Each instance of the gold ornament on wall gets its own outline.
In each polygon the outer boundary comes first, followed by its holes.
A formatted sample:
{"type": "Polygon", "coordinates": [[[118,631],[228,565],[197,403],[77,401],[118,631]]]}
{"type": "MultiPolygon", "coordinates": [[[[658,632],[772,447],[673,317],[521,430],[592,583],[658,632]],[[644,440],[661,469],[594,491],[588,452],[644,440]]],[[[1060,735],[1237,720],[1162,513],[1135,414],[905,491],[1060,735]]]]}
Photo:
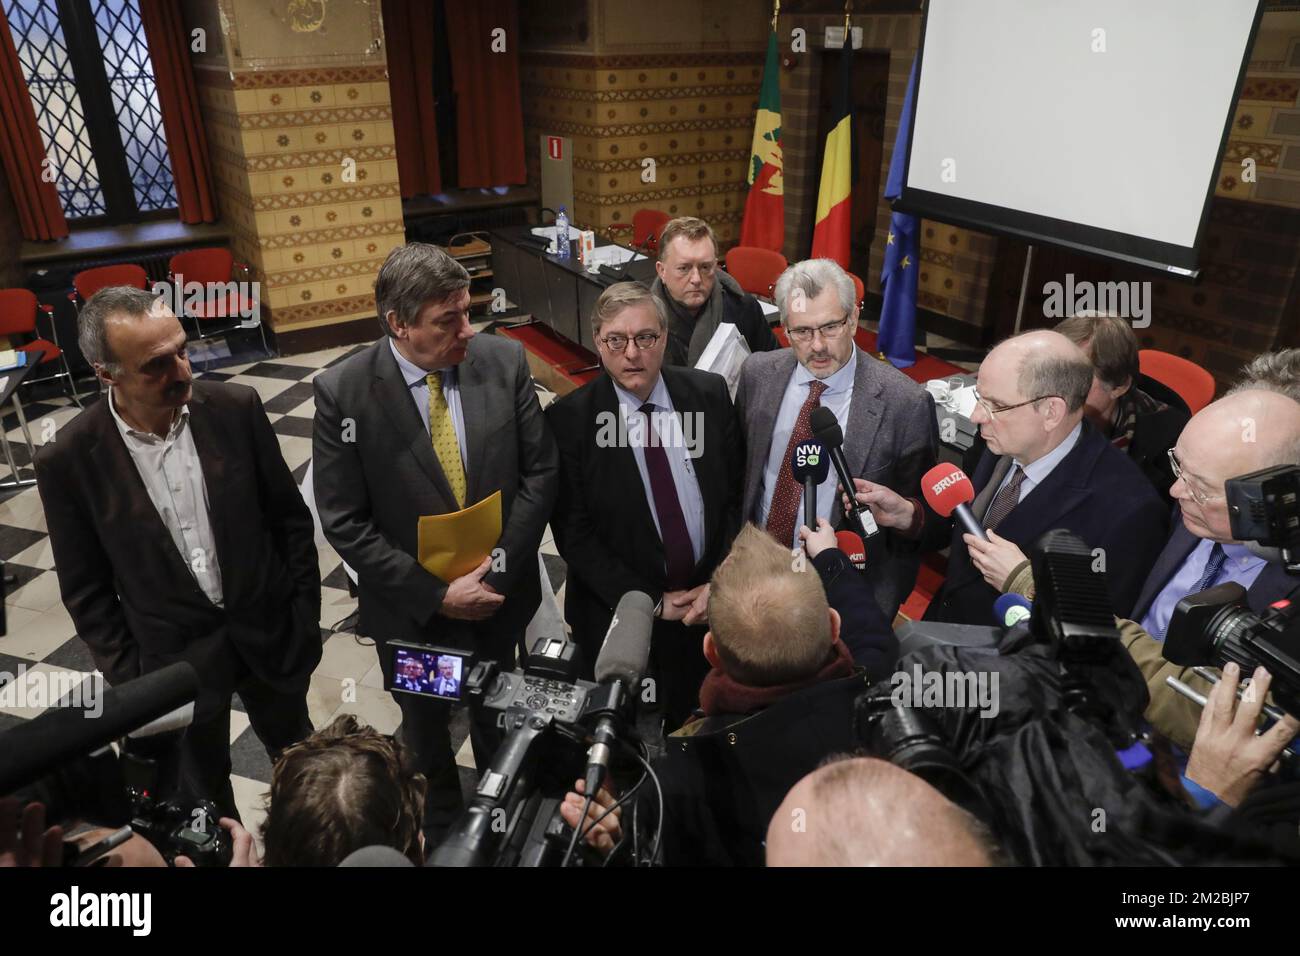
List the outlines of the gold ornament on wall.
{"type": "Polygon", "coordinates": [[[319,31],[322,27],[326,16],[328,0],[289,0],[284,14],[280,19],[284,22],[295,32],[303,33],[319,31]]]}

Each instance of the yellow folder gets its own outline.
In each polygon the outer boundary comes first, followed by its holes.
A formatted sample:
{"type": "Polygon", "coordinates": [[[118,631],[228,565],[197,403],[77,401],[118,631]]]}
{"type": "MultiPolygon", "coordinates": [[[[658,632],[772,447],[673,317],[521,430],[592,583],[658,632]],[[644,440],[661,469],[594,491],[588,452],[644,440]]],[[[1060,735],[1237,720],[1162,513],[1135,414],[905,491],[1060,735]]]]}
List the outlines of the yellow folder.
{"type": "Polygon", "coordinates": [[[449,583],[475,569],[493,550],[500,538],[502,527],[501,495],[499,490],[488,497],[463,510],[447,514],[418,517],[418,559],[422,567],[445,582],[449,583]]]}

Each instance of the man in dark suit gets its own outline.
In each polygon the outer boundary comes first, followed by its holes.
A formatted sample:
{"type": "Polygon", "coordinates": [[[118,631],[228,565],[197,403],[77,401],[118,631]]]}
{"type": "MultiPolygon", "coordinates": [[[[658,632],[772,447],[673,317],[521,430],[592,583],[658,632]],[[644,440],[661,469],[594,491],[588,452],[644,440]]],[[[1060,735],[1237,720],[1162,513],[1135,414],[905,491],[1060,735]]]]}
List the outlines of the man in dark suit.
{"type": "Polygon", "coordinates": [[[1284,393],[1255,389],[1234,392],[1201,410],[1185,427],[1169,457],[1178,475],[1170,490],[1177,502],[1173,532],[1152,564],[1127,622],[1122,625],[1125,642],[1146,678],[1151,699],[1146,716],[1155,727],[1186,748],[1194,740],[1201,709],[1166,685],[1165,678],[1172,675],[1208,696],[1211,684],[1187,669],[1163,660],[1162,648],[1176,604],[1184,597],[1230,581],[1245,587],[1247,605],[1258,614],[1300,586],[1300,578],[1288,574],[1279,558],[1270,560],[1233,538],[1225,491],[1225,480],[1275,465],[1300,463],[1300,405],[1284,393]]]}
{"type": "MultiPolygon", "coordinates": [[[[316,502],[325,537],[358,575],[360,632],[375,639],[385,680],[391,680],[390,639],[462,648],[510,667],[515,648],[540,601],[537,549],[556,494],[557,458],[521,345],[500,337],[475,334],[469,324],[469,276],[462,266],[436,246],[414,243],[392,250],[376,280],[376,299],[384,338],[315,378],[313,457],[316,502]],[[478,568],[449,582],[425,571],[417,559],[418,517],[456,512],[500,491],[502,530],[496,549],[478,568]]],[[[403,718],[400,735],[413,764],[430,781],[424,822],[434,840],[462,809],[461,792],[448,729],[449,704],[398,693],[403,718]]],[[[476,726],[471,734],[480,767],[490,758],[495,743],[476,726]]]]}
{"type": "Polygon", "coordinates": [[[184,330],[170,309],[153,293],[117,286],[93,295],[79,315],[80,349],[107,386],[107,396],[78,415],[36,456],[36,471],[64,604],[106,679],[114,686],[179,660],[193,663],[202,684],[194,718],[181,743],[180,778],[193,796],[213,799],[224,814],[237,818],[230,782],[229,742],[231,695],[237,690],[254,729],[272,757],[312,732],[306,701],[307,682],[320,657],[320,580],[312,519],[286,465],[256,391],[242,386],[192,380],[184,330]]]}
{"type": "MultiPolygon", "coordinates": [[[[867,482],[863,487],[886,486],[909,496],[919,496],[921,475],[938,460],[938,431],[932,398],[919,384],[858,348],[854,340],[859,314],[853,281],[833,260],[821,259],[799,262],[785,271],[776,284],[775,298],[792,348],[752,356],[744,363],[736,396],[747,445],[742,514],[791,549],[801,546],[797,536],[802,513],[802,489],[791,475],[790,457],[796,445],[810,437],[810,409],[820,405],[832,409],[844,434],[844,452],[852,475],[867,482]]],[[[867,568],[881,610],[890,621],[915,584],[919,560],[906,525],[867,540],[867,568]]],[[[843,514],[836,496],[837,481],[833,469],[817,491],[816,514],[838,524],[843,514]]]]}
{"type": "Polygon", "coordinates": [[[547,411],[561,454],[561,488],[552,525],[558,549],[567,563],[565,614],[584,656],[588,677],[619,599],[632,589],[648,593],[657,603],[652,656],[668,730],[675,729],[697,704],[699,683],[709,668],[701,648],[709,579],[739,527],[740,434],[725,381],[716,374],[663,365],[668,320],[658,299],[637,283],[618,283],[603,292],[590,320],[603,365],[602,375],[551,405],[547,411]]]}
{"type": "Polygon", "coordinates": [[[742,289],[736,281],[719,267],[717,238],[706,221],[692,217],[679,217],[668,222],[659,238],[659,255],[651,291],[665,306],[669,324],[664,359],[666,365],[694,367],[720,325],[724,323],[735,325],[752,353],[777,349],[779,345],[756,298],[742,289]]]}
{"type": "Polygon", "coordinates": [[[1085,353],[1058,332],[1039,330],[1013,337],[993,348],[980,367],[977,382],[978,401],[971,417],[988,447],[972,477],[977,494],[970,510],[988,533],[988,541],[963,533],[959,525],[888,489],[858,485],[858,501],[870,505],[882,525],[905,527],[922,520],[921,548],[951,546],[945,583],[928,608],[924,619],[969,624],[993,624],[993,603],[1027,561],[1026,553],[1036,539],[1049,530],[1066,529],[1079,535],[1103,560],[1114,611],[1122,617],[1131,611],[1144,578],[1167,533],[1167,512],[1157,492],[1130,458],[1107,441],[1084,418],[1084,402],[1092,383],[1093,369],[1085,353]]]}

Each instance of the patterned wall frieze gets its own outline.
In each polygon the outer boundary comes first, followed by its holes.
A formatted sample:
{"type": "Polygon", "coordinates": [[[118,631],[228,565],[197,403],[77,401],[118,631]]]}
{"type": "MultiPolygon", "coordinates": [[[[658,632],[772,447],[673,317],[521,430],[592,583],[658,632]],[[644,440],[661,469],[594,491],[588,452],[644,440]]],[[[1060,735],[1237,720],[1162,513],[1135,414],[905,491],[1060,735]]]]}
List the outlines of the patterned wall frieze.
{"type": "MultiPolygon", "coordinates": [[[[237,90],[319,86],[352,83],[379,82],[388,83],[387,66],[371,66],[367,67],[327,67],[297,70],[237,70],[228,81],[228,85],[237,90]]],[[[204,70],[205,74],[215,72],[204,70]]]]}
{"type": "Polygon", "coordinates": [[[276,288],[332,279],[362,275],[374,279],[384,261],[383,257],[369,260],[359,260],[342,264],[287,271],[279,271],[267,276],[269,287],[276,288]]]}
{"type": "Polygon", "coordinates": [[[641,136],[665,133],[747,129],[752,130],[754,118],[739,116],[732,118],[682,120],[670,122],[597,126],[539,117],[534,117],[533,126],[544,126],[550,132],[567,136],[606,139],[627,136],[641,136]]]}
{"type": "Polygon", "coordinates": [[[765,54],[761,51],[715,52],[688,52],[624,55],[589,55],[523,51],[520,56],[521,67],[526,69],[533,66],[597,71],[670,68],[679,66],[700,67],[731,67],[762,66],[765,54]]]}
{"type": "Polygon", "coordinates": [[[405,225],[402,220],[385,220],[380,222],[357,224],[332,228],[280,234],[263,234],[256,239],[262,249],[271,250],[327,243],[335,241],[374,237],[404,233],[405,225]]]}
{"type": "Polygon", "coordinates": [[[326,166],[339,166],[348,158],[358,163],[396,158],[396,150],[394,145],[374,145],[349,148],[288,153],[264,153],[245,156],[245,167],[249,172],[267,171],[301,167],[326,166]]]}
{"type": "Polygon", "coordinates": [[[728,194],[744,191],[744,186],[726,182],[706,184],[702,182],[683,187],[668,189],[660,188],[629,193],[607,194],[593,194],[575,190],[574,199],[596,206],[612,206],[634,201],[641,203],[687,197],[728,194]]]}
{"type": "Polygon", "coordinates": [[[598,90],[573,89],[552,86],[544,87],[530,86],[527,93],[528,98],[542,101],[569,100],[600,104],[609,103],[675,100],[716,97],[734,97],[740,91],[752,96],[754,89],[754,81],[748,79],[734,84],[713,84],[682,87],[674,86],[642,87],[632,89],[598,90]]]}
{"type": "Polygon", "coordinates": [[[373,105],[307,110],[292,110],[261,112],[242,112],[238,114],[238,128],[242,130],[257,129],[280,129],[386,120],[391,121],[391,107],[387,105],[373,105]]]}
{"type": "MultiPolygon", "coordinates": [[[[361,186],[354,184],[341,184],[338,189],[256,196],[251,207],[256,211],[267,211],[336,204],[340,202],[352,202],[393,197],[400,197],[400,187],[395,183],[361,186]]],[[[363,215],[372,215],[363,210],[363,215]]]]}
{"type": "MultiPolygon", "coordinates": [[[[747,146],[743,149],[723,150],[708,150],[700,152],[673,152],[662,156],[655,154],[656,166],[661,169],[682,166],[695,166],[703,163],[724,162],[746,162],[751,153],[747,146]]],[[[642,157],[633,158],[592,160],[575,157],[573,164],[575,171],[607,174],[613,172],[634,171],[639,173],[643,167],[642,157]]]]}
{"type": "Polygon", "coordinates": [[[277,327],[291,327],[327,318],[351,316],[375,316],[375,301],[373,296],[358,295],[339,299],[302,305],[286,306],[276,309],[277,327]]]}

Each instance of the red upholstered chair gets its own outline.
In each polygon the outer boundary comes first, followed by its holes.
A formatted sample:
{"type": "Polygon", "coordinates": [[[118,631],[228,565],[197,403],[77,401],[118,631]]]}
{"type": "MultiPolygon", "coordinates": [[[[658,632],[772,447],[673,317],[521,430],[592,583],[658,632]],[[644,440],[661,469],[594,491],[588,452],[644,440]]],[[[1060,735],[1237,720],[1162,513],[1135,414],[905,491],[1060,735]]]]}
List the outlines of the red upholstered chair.
{"type": "Polygon", "coordinates": [[[132,264],[119,264],[88,269],[76,274],[73,279],[74,293],[69,293],[69,298],[79,310],[78,298],[82,304],[102,288],[113,286],[130,286],[145,290],[148,286],[147,274],[142,267],[132,264]]]}
{"type": "Polygon", "coordinates": [[[865,287],[863,282],[855,273],[847,273],[854,283],[855,291],[854,305],[860,308],[863,303],[865,295],[865,287]]]}
{"type": "Polygon", "coordinates": [[[726,255],[725,259],[727,271],[745,291],[757,296],[771,298],[775,282],[788,266],[788,262],[782,254],[765,248],[742,246],[734,246],[726,255]]]}
{"type": "Polygon", "coordinates": [[[243,325],[245,314],[252,313],[256,315],[256,325],[261,335],[263,347],[269,354],[258,299],[244,296],[234,276],[236,268],[244,270],[245,266],[235,262],[229,248],[213,247],[186,251],[173,256],[169,262],[169,281],[174,287],[178,282],[182,287],[173,292],[185,318],[189,318],[199,339],[221,336],[237,328],[252,327],[243,325]],[[201,300],[186,293],[185,289],[195,282],[204,286],[204,296],[201,300]]]}
{"type": "Polygon", "coordinates": [[[659,247],[659,238],[664,228],[671,218],[667,213],[652,209],[640,209],[635,213],[631,224],[615,223],[605,229],[611,241],[618,232],[631,232],[630,244],[633,249],[640,249],[644,243],[648,254],[657,255],[659,247]]]}
{"type": "Polygon", "coordinates": [[[74,386],[74,380],[64,352],[58,342],[57,330],[53,318],[53,305],[39,304],[34,293],[24,288],[0,289],[0,335],[9,337],[11,347],[20,352],[44,352],[39,362],[41,366],[58,362],[54,367],[63,369],[38,378],[30,378],[22,384],[27,387],[36,382],[61,379],[65,389],[76,404],[81,405],[74,386]],[[38,317],[41,312],[48,316],[51,338],[44,338],[38,327],[38,317]]]}
{"type": "Polygon", "coordinates": [[[1144,349],[1139,351],[1139,364],[1141,373],[1154,379],[1176,392],[1187,404],[1193,416],[1213,400],[1216,384],[1211,373],[1187,359],[1163,351],[1144,349]]]}

